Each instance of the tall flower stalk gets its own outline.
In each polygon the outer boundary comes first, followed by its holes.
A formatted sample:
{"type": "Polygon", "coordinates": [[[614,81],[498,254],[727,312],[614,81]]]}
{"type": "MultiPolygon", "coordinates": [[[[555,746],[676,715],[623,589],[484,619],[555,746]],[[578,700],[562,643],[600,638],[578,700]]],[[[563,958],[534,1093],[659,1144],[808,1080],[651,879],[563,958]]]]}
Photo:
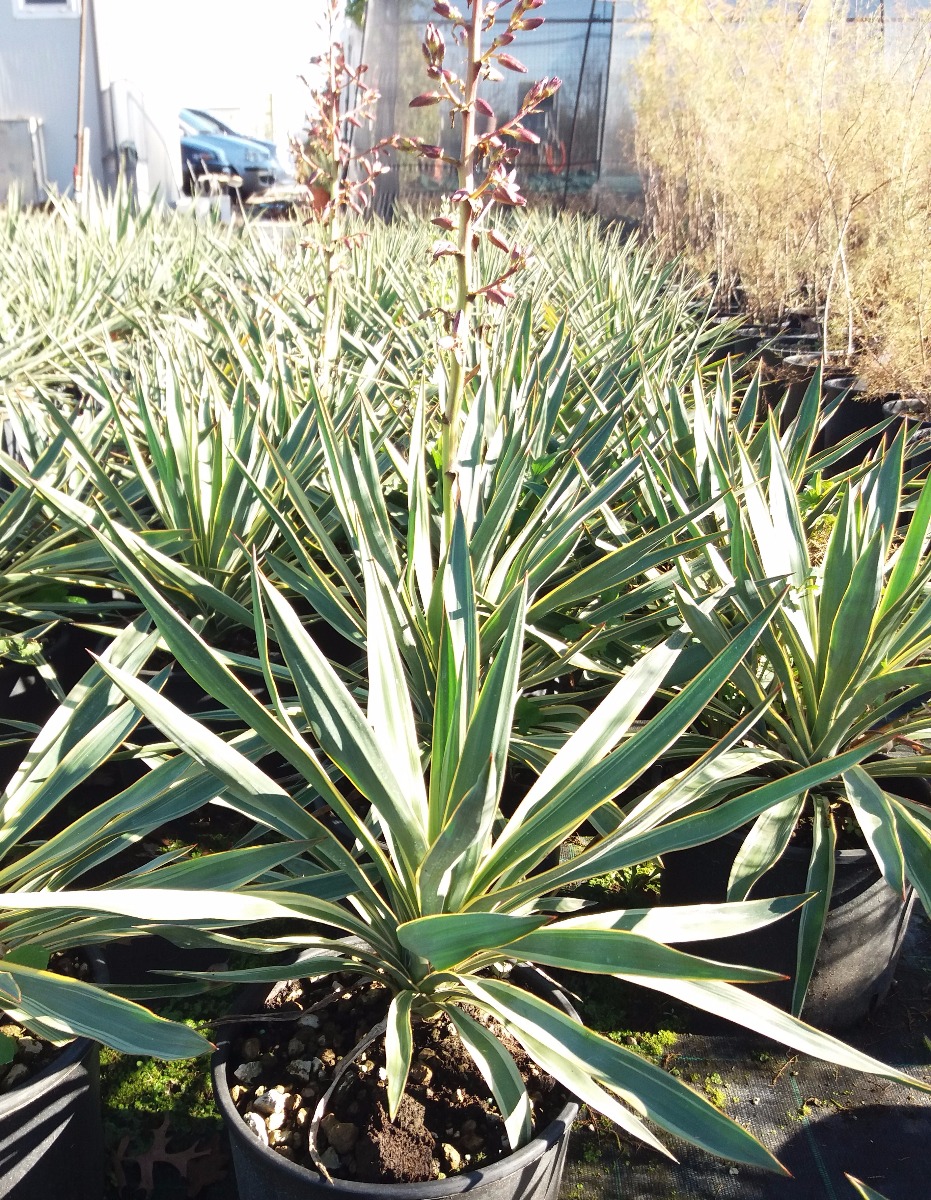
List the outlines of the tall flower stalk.
{"type": "Polygon", "coordinates": [[[378,144],[363,152],[353,153],[352,130],[373,124],[380,93],[365,84],[366,64],[353,67],[347,62],[343,44],[335,38],[342,0],[329,0],[327,15],[328,50],[310,61],[323,69],[324,79],[318,86],[309,86],[311,108],[302,138],[293,141],[298,179],[308,185],[313,220],[320,234],[319,247],[325,272],[321,297],[321,339],[320,346],[321,382],[326,390],[330,389],[339,354],[343,309],[339,280],[346,251],[357,235],[346,232],[346,211],[360,214],[370,205],[378,175],[387,169],[380,156],[378,144]]]}
{"type": "Polygon", "coordinates": [[[504,305],[515,295],[511,280],[528,264],[531,248],[517,245],[505,233],[490,227],[494,205],[512,207],[526,205],[516,181],[514,166],[520,143],[537,144],[540,138],[523,124],[562,84],[556,76],[539,81],[529,89],[516,115],[499,123],[490,104],[480,95],[483,83],[502,81],[501,69],[525,74],[526,66],[506,51],[518,33],[542,26],[544,18],[532,15],[545,0],[518,0],[504,26],[500,10],[510,6],[511,0],[498,4],[467,0],[465,13],[443,0],[435,0],[434,12],[450,26],[454,40],[464,44],[465,64],[461,77],[448,68],[446,40],[435,22],[427,25],[422,46],[429,76],[437,86],[411,100],[411,108],[447,104],[460,135],[457,158],[419,138],[395,138],[395,146],[429,159],[447,162],[456,169],[458,186],[451,198],[454,215],[434,217],[434,223],[450,236],[433,245],[434,261],[447,256],[455,259],[455,289],[452,308],[445,313],[446,330],[439,346],[449,354],[441,440],[444,528],[448,543],[457,495],[456,464],[465,408],[466,390],[477,357],[476,344],[480,329],[475,310],[480,297],[493,304],[504,305]],[[491,281],[480,282],[476,253],[483,234],[507,259],[491,281]],[[500,28],[483,48],[485,36],[500,28]],[[487,129],[478,128],[482,117],[487,129]]]}

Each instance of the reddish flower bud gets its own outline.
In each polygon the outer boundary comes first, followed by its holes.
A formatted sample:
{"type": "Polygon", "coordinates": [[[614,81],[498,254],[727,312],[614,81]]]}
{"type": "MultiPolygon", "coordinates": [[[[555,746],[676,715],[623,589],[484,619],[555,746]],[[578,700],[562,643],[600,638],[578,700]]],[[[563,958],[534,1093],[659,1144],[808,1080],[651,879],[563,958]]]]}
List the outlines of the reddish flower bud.
{"type": "Polygon", "coordinates": [[[447,231],[452,231],[455,227],[455,223],[450,217],[444,216],[438,216],[433,218],[431,223],[447,231]]]}
{"type": "Polygon", "coordinates": [[[426,26],[422,48],[424,54],[428,62],[433,63],[442,62],[446,49],[445,42],[437,26],[431,22],[426,26]]]}
{"type": "Polygon", "coordinates": [[[507,253],[511,253],[511,247],[501,234],[495,230],[490,230],[485,233],[487,238],[496,248],[507,253]]]}
{"type": "Polygon", "coordinates": [[[494,120],[495,115],[493,110],[489,104],[481,97],[477,97],[475,101],[475,107],[476,111],[494,120]]]}
{"type": "Polygon", "coordinates": [[[502,130],[506,135],[511,137],[518,141],[528,144],[539,144],[540,140],[539,136],[519,124],[514,124],[502,130]]]}
{"type": "Polygon", "coordinates": [[[425,92],[413,98],[409,103],[409,107],[414,108],[424,107],[434,105],[440,102],[444,98],[441,92],[425,92]]]}
{"type": "Polygon", "coordinates": [[[441,240],[433,244],[432,251],[433,262],[445,256],[457,256],[460,252],[458,247],[454,242],[441,240]]]}
{"type": "Polygon", "coordinates": [[[498,63],[503,67],[509,70],[519,73],[527,73],[527,67],[522,63],[509,54],[499,54],[495,56],[498,63]]]}

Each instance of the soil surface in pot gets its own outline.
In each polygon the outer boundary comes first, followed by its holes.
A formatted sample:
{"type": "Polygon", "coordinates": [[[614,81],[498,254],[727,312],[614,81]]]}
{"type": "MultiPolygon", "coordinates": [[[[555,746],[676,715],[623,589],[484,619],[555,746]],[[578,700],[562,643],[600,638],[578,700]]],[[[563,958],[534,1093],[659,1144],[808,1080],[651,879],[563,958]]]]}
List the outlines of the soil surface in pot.
{"type": "MultiPolygon", "coordinates": [[[[373,1183],[425,1182],[485,1166],[511,1153],[501,1116],[483,1078],[446,1017],[413,1020],[413,1063],[405,1095],[394,1123],[388,1117],[383,1036],[367,1047],[341,1078],[320,1124],[316,1150],[330,1175],[373,1183]]],[[[257,1136],[291,1161],[316,1171],[309,1149],[310,1124],[318,1103],[331,1084],[336,1066],[386,1017],[391,994],[375,983],[335,985],[330,981],[284,984],[289,991],[273,993],[270,1003],[295,1012],[291,1020],[246,1024],[233,1046],[231,1092],[242,1118],[257,1136]]],[[[540,1069],[502,1028],[474,1010],[467,1010],[493,1030],[513,1056],[531,1097],[535,1132],[543,1129],[557,1116],[569,1098],[566,1091],[540,1069]]]]}
{"type": "MultiPolygon", "coordinates": [[[[29,1030],[10,1020],[5,1013],[0,1012],[0,1034],[13,1043],[13,1053],[11,1061],[0,1064],[0,1094],[8,1093],[17,1087],[26,1085],[47,1067],[51,1065],[62,1052],[62,1047],[32,1035],[29,1030]]],[[[91,966],[86,959],[76,952],[62,952],[53,956],[49,963],[49,969],[75,979],[90,981],[93,974],[91,966]]]]}

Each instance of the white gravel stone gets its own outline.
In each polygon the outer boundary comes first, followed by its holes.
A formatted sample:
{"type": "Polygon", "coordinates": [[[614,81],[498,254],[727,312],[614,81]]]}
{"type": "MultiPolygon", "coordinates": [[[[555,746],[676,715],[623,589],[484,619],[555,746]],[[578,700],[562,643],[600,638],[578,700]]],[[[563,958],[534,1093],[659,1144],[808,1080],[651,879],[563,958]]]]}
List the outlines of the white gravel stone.
{"type": "Polygon", "coordinates": [[[248,1112],[244,1116],[243,1121],[251,1131],[259,1140],[263,1145],[269,1145],[268,1133],[265,1122],[261,1116],[256,1113],[248,1112]]]}
{"type": "Polygon", "coordinates": [[[334,1114],[328,1113],[321,1122],[321,1127],[330,1145],[341,1155],[348,1154],[354,1147],[358,1141],[359,1133],[358,1127],[353,1123],[340,1121],[334,1114]]]}
{"type": "Polygon", "coordinates": [[[31,1037],[25,1036],[18,1039],[17,1044],[18,1051],[21,1056],[29,1058],[34,1057],[41,1054],[43,1047],[40,1041],[31,1037]]]}
{"type": "Polygon", "coordinates": [[[297,1022],[297,1026],[306,1028],[315,1029],[319,1028],[320,1024],[320,1018],[318,1014],[311,1012],[306,1012],[301,1015],[297,1022]]]}
{"type": "Polygon", "coordinates": [[[288,1074],[301,1081],[307,1083],[319,1073],[318,1069],[322,1069],[322,1064],[319,1059],[307,1060],[309,1059],[295,1059],[288,1063],[287,1070],[288,1074]]]}
{"type": "Polygon", "coordinates": [[[285,1113],[287,1103],[290,1098],[290,1094],[283,1091],[273,1090],[256,1097],[252,1104],[252,1110],[264,1116],[269,1116],[277,1112],[285,1113]]]}
{"type": "Polygon", "coordinates": [[[241,1063],[233,1072],[234,1077],[242,1083],[251,1083],[261,1075],[262,1071],[262,1064],[254,1061],[241,1063]]]}
{"type": "Polygon", "coordinates": [[[25,1081],[29,1076],[29,1068],[21,1063],[15,1063],[9,1068],[0,1085],[0,1091],[5,1092],[12,1090],[12,1088],[25,1081]]]}
{"type": "Polygon", "coordinates": [[[448,1168],[452,1172],[457,1172],[461,1167],[462,1163],[462,1159],[459,1152],[456,1147],[448,1143],[441,1144],[441,1150],[448,1168]]]}

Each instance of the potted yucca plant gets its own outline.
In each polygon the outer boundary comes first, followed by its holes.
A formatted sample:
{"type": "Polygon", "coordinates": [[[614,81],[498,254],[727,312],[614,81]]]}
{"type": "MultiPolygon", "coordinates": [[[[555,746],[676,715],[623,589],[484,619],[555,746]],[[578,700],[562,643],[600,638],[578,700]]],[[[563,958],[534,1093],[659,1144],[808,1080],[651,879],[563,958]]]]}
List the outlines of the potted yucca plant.
{"type": "MultiPolygon", "coordinates": [[[[747,1132],[690,1088],[632,1052],[591,1031],[526,964],[610,975],[658,990],[838,1063],[914,1082],[772,1007],[739,985],[771,980],[772,974],[700,959],[666,944],[727,935],[771,922],[804,899],[588,914],[562,888],[653,856],[676,843],[675,833],[657,826],[670,807],[663,790],[626,812],[616,799],[691,724],[766,629],[779,603],[771,603],[651,721],[635,723],[689,639],[676,631],[629,670],[560,749],[509,817],[499,807],[518,690],[528,588],[518,585],[505,607],[505,631],[489,665],[482,671],[481,618],[461,516],[456,514],[435,613],[443,631],[432,727],[418,731],[411,691],[390,613],[387,582],[371,558],[364,559],[368,652],[367,702],[364,709],[321,653],[284,597],[255,569],[254,610],[271,703],[262,704],[126,557],[120,563],[139,586],[169,648],[195,679],[248,725],[253,741],[232,746],[116,665],[101,664],[126,695],[182,749],[172,762],[214,774],[222,801],[245,806],[272,829],[293,831],[277,851],[281,865],[236,888],[70,891],[66,903],[76,911],[111,912],[145,925],[184,924],[230,945],[230,925],[260,924],[235,944],[260,953],[291,951],[287,961],[196,977],[204,981],[272,985],[270,1010],[248,997],[244,1025],[227,1036],[213,1065],[218,1102],[229,1119],[241,1195],[365,1195],[402,1174],[389,1151],[400,1121],[426,1154],[420,1182],[398,1193],[426,1197],[479,1189],[486,1195],[523,1195],[527,1186],[555,1196],[574,1096],[660,1150],[652,1124],[735,1161],[778,1169],[778,1164],[747,1132]],[[449,1069],[439,1043],[485,1083],[483,1115],[454,1121],[460,1140],[430,1129],[432,1081],[449,1069]],[[562,840],[595,815],[604,832],[570,863],[545,865],[562,840]],[[547,1113],[545,1079],[555,1080],[567,1097],[547,1113]],[[266,629],[274,636],[282,662],[273,666],[266,650],[266,629]]],[[[745,721],[677,779],[677,803],[700,806],[725,776],[746,767],[746,755],[732,748],[748,727],[745,721]]],[[[760,811],[818,783],[835,769],[830,763],[754,787],[739,800],[760,811]]],[[[36,890],[21,900],[37,911],[62,905],[63,896],[36,890]]]]}
{"type": "MultiPolygon", "coordinates": [[[[931,572],[931,482],[912,494],[904,482],[905,433],[864,471],[835,489],[833,507],[815,507],[816,526],[805,516],[786,454],[770,423],[766,461],[752,466],[741,435],[732,434],[743,495],[722,489],[719,516],[731,529],[729,553],[716,556],[712,564],[721,588],[721,603],[709,610],[683,591],[680,597],[682,616],[705,656],[716,654],[788,584],[788,595],[770,626],[702,720],[710,740],[752,711],[761,713],[746,739],[769,759],[758,769],[774,780],[814,766],[829,770],[820,784],[800,791],[764,811],[745,811],[740,800],[724,798],[713,811],[679,822],[684,845],[696,846],[696,890],[680,876],[675,859],[667,860],[667,882],[680,902],[691,898],[743,900],[752,892],[784,890],[789,879],[814,896],[801,912],[784,953],[760,946],[755,955],[793,975],[782,1000],[817,1023],[850,1024],[874,1007],[889,989],[913,887],[927,908],[931,898],[926,855],[931,831],[927,784],[931,764],[926,745],[931,674],[927,587],[931,572]],[[715,857],[727,860],[718,898],[711,862],[715,857]]],[[[707,456],[708,469],[721,486],[728,479],[718,445],[707,456]]],[[[754,955],[743,943],[736,952],[754,955]]]]}
{"type": "MultiPolygon", "coordinates": [[[[6,895],[0,913],[0,1005],[5,1017],[0,1039],[0,1196],[18,1196],[30,1192],[65,1195],[81,1200],[99,1200],[103,1186],[103,1143],[98,1090],[97,1053],[100,1042],[129,1053],[174,1058],[204,1053],[210,1044],[191,1028],[161,1019],[131,1000],[106,991],[107,967],[98,947],[118,935],[125,922],[61,909],[51,914],[18,911],[17,895],[39,887],[51,895],[100,866],[157,824],[165,801],[164,786],[153,771],[126,791],[95,805],[71,822],[59,820],[60,805],[90,780],[84,796],[93,788],[93,775],[121,746],[141,717],[96,664],[92,666],[40,731],[0,799],[0,885],[6,895]]],[[[110,644],[102,660],[134,675],[151,655],[156,640],[144,618],[129,627],[110,644]]],[[[134,877],[140,882],[171,884],[171,866],[168,875],[157,877],[144,869],[134,877]]],[[[131,884],[131,872],[116,872],[118,881],[131,884]]],[[[201,803],[190,794],[187,807],[201,803]]]]}

